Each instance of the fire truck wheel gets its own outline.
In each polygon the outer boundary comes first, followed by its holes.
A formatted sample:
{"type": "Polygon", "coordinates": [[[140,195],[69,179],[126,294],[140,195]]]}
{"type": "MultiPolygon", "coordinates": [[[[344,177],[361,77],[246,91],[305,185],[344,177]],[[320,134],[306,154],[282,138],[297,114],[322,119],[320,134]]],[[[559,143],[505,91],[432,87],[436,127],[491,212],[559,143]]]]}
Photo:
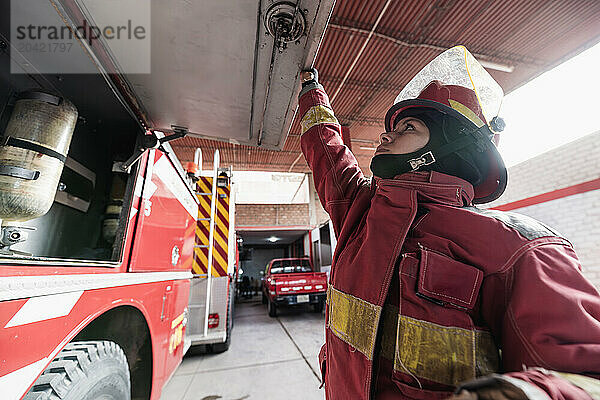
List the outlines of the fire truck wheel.
{"type": "Polygon", "coordinates": [[[52,399],[71,400],[130,400],[130,378],[127,360],[123,351],[116,343],[108,341],[84,341],[69,343],[55,358],[37,380],[22,400],[48,400],[52,399]]]}
{"type": "Polygon", "coordinates": [[[228,303],[226,327],[226,341],[222,343],[216,343],[211,345],[212,349],[211,349],[213,353],[221,353],[226,351],[229,349],[231,342],[231,332],[233,325],[233,320],[232,315],[233,299],[230,299],[228,303]]]}
{"type": "Polygon", "coordinates": [[[268,301],[268,307],[267,305],[268,311],[268,315],[271,317],[276,317],[277,315],[277,307],[275,303],[273,301],[269,300],[268,301]]]}

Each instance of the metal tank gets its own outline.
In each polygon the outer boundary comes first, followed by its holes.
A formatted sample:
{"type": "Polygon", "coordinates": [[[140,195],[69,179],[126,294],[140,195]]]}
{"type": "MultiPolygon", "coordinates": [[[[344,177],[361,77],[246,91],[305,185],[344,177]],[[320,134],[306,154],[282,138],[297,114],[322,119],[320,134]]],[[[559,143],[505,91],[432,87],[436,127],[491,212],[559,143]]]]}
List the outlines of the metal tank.
{"type": "Polygon", "coordinates": [[[19,95],[2,140],[0,148],[0,219],[4,221],[25,221],[39,217],[47,213],[52,205],[77,120],[78,112],[74,105],[66,99],[43,91],[28,91],[19,95]]]}

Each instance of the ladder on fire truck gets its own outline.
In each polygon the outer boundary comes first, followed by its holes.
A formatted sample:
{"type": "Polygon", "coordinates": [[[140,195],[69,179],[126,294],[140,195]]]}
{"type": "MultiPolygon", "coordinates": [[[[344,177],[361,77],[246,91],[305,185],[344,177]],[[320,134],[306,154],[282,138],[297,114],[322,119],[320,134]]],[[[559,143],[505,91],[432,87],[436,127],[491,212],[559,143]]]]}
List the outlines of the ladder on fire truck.
{"type": "MultiPolygon", "coordinates": [[[[228,330],[230,326],[230,294],[229,279],[230,265],[234,259],[230,253],[231,240],[230,229],[230,187],[229,178],[231,170],[219,168],[220,160],[219,150],[215,150],[212,170],[210,176],[200,173],[195,187],[199,205],[194,248],[194,260],[192,269],[193,277],[190,291],[189,316],[186,337],[191,345],[223,343],[227,340],[228,330]]],[[[195,157],[195,164],[200,167],[202,163],[202,155],[201,150],[197,149],[195,157]]]]}
{"type": "MultiPolygon", "coordinates": [[[[210,308],[211,285],[212,281],[212,266],[213,262],[214,240],[215,217],[217,194],[217,179],[218,169],[220,162],[220,156],[218,148],[214,153],[213,168],[213,175],[211,192],[196,192],[196,196],[210,196],[210,216],[207,218],[198,216],[198,222],[209,220],[209,244],[196,244],[194,248],[208,248],[207,280],[207,284],[205,308],[204,329],[203,333],[206,337],[208,333],[208,323],[210,308]]],[[[197,151],[196,154],[202,154],[197,151]]],[[[199,189],[198,184],[196,189],[199,189]]]]}

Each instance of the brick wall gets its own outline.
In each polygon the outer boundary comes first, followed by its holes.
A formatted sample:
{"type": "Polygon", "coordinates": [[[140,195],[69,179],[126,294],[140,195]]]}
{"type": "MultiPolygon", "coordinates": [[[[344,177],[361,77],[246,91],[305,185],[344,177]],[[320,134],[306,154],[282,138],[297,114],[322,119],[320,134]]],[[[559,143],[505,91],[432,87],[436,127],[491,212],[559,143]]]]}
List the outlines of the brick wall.
{"type": "Polygon", "coordinates": [[[516,165],[509,169],[509,177],[507,189],[501,197],[490,205],[490,207],[511,202],[591,180],[599,177],[600,171],[600,130],[575,141],[516,165]]]}
{"type": "Polygon", "coordinates": [[[236,222],[236,226],[282,226],[301,225],[305,226],[309,225],[309,208],[308,204],[236,204],[236,210],[235,214],[236,222]]]}
{"type": "MultiPolygon", "coordinates": [[[[509,173],[509,183],[506,191],[498,200],[485,206],[493,207],[547,193],[570,186],[600,178],[600,131],[599,131],[510,168],[509,173]]],[[[572,242],[583,266],[584,274],[600,289],[600,190],[594,190],[511,210],[537,219],[554,228],[572,242]]]]}

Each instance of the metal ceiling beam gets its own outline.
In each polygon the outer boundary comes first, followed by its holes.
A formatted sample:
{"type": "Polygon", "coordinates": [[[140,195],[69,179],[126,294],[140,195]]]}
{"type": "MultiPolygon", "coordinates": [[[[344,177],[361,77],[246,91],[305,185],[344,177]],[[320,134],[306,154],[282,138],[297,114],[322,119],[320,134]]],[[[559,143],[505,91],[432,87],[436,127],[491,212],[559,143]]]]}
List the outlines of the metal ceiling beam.
{"type": "MultiPolygon", "coordinates": [[[[254,170],[254,168],[268,168],[263,171],[270,171],[274,168],[279,168],[276,172],[308,172],[309,170],[307,165],[303,164],[298,164],[296,167],[296,171],[289,171],[289,163],[266,163],[242,162],[232,163],[226,160],[221,160],[223,165],[232,165],[234,169],[241,170],[254,170]]],[[[212,163],[210,166],[206,163],[206,168],[208,169],[212,168],[212,163]]]]}
{"type": "MultiPolygon", "coordinates": [[[[266,150],[258,148],[248,148],[248,150],[253,152],[257,151],[262,155],[269,155],[267,154],[276,155],[295,155],[299,152],[295,151],[283,150],[266,150]]],[[[174,150],[181,149],[185,151],[191,150],[197,148],[197,146],[176,146],[172,145],[174,150]]],[[[231,150],[235,152],[235,151],[239,149],[224,149],[217,146],[211,147],[205,147],[205,149],[218,149],[221,151],[231,150]]],[[[244,150],[246,149],[241,149],[244,150]]]]}
{"type": "MultiPolygon", "coordinates": [[[[542,60],[533,57],[506,52],[488,53],[489,52],[474,51],[472,55],[481,60],[487,60],[507,64],[517,63],[530,65],[538,67],[546,67],[548,63],[542,60]]],[[[389,41],[403,47],[416,48],[427,48],[442,52],[455,45],[455,43],[438,39],[429,38],[427,43],[423,42],[410,41],[379,32],[373,32],[372,36],[389,41]]],[[[364,35],[369,35],[371,31],[360,27],[342,23],[343,19],[337,18],[332,18],[332,22],[329,23],[329,28],[343,30],[364,35]]]]}
{"type": "Polygon", "coordinates": [[[379,140],[362,139],[354,138],[353,137],[352,142],[374,145],[377,144],[377,145],[380,143],[379,140]]]}
{"type": "Polygon", "coordinates": [[[360,123],[361,125],[372,126],[382,127],[384,124],[384,118],[379,118],[371,117],[356,115],[341,115],[337,117],[341,121],[346,121],[352,123],[360,123]]]}
{"type": "MultiPolygon", "coordinates": [[[[367,89],[382,90],[390,90],[397,91],[398,87],[395,85],[385,84],[378,82],[366,81],[355,79],[347,79],[344,85],[350,86],[367,89]]],[[[332,85],[338,84],[343,81],[343,77],[329,77],[325,76],[319,80],[323,83],[328,83],[332,85]]]]}
{"type": "Polygon", "coordinates": [[[335,99],[343,87],[346,80],[352,72],[357,63],[362,55],[372,36],[391,2],[391,0],[387,0],[384,6],[380,12],[377,19],[368,33],[367,37],[351,65],[348,69],[342,81],[336,90],[331,98],[331,103],[335,102],[335,99]]]}
{"type": "Polygon", "coordinates": [[[291,172],[292,170],[301,158],[303,154],[301,153],[299,154],[298,155],[298,156],[294,161],[289,168],[288,172],[291,172]]]}

